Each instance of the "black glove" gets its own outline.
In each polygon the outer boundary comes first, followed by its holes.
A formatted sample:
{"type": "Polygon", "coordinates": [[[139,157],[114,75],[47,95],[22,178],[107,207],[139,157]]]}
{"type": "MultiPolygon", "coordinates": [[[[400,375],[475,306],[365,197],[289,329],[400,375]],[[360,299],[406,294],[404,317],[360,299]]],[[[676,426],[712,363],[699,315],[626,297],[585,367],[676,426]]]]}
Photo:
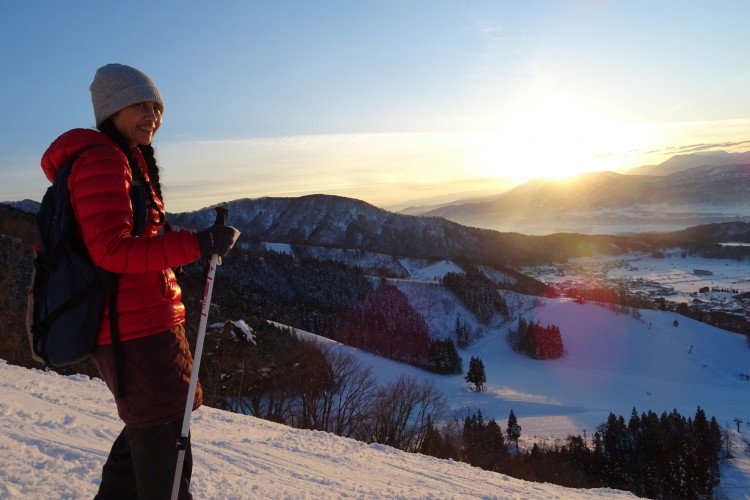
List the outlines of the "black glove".
{"type": "Polygon", "coordinates": [[[230,226],[214,225],[206,229],[197,232],[198,241],[202,257],[208,257],[216,253],[220,257],[226,255],[233,246],[240,233],[238,230],[230,226]]]}

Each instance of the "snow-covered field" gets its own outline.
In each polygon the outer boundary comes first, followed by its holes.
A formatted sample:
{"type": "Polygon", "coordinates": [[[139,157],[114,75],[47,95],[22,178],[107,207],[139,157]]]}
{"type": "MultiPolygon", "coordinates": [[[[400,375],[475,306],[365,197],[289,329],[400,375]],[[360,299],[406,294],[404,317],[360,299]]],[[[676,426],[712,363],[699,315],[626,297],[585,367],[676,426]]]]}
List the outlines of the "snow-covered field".
{"type": "MultiPolygon", "coordinates": [[[[527,311],[526,318],[559,326],[568,355],[558,361],[534,361],[511,351],[504,338],[509,324],[490,329],[486,337],[461,353],[466,367],[471,356],[480,356],[487,371],[486,391],[476,394],[460,376],[439,376],[353,350],[385,382],[405,373],[433,380],[456,411],[481,409],[485,419],[495,418],[504,430],[511,408],[522,426],[521,446],[564,440],[568,434],[591,436],[611,411],[628,419],[632,410],[661,412],[675,410],[691,418],[699,405],[732,436],[734,459],[722,463],[722,483],[716,492],[718,499],[749,499],[750,491],[750,383],[739,376],[750,372],[750,350],[743,337],[667,312],[640,310],[640,317],[620,314],[596,303],[579,304],[571,300],[550,299],[527,311]],[[742,420],[739,434],[734,419],[742,420]]],[[[545,484],[528,483],[459,463],[404,453],[378,445],[368,445],[322,433],[297,430],[245,416],[204,408],[196,411],[193,426],[195,462],[193,490],[197,498],[374,498],[419,499],[476,498],[486,499],[569,498],[624,498],[630,496],[610,490],[572,490],[545,484]]],[[[0,498],[91,498],[95,492],[101,466],[120,427],[111,397],[102,382],[78,376],[67,377],[0,364],[0,498]]],[[[445,314],[427,300],[418,307],[431,311],[430,323],[455,324],[456,308],[445,314]]],[[[430,279],[442,272],[434,266],[421,279],[430,279]]],[[[323,342],[332,342],[299,332],[323,342]]]]}
{"type": "Polygon", "coordinates": [[[655,258],[647,254],[635,253],[610,257],[590,257],[570,259],[568,263],[562,265],[523,269],[525,273],[547,283],[562,283],[568,281],[585,280],[632,281],[639,279],[667,289],[673,289],[673,293],[663,296],[669,300],[676,302],[687,302],[697,297],[706,298],[705,294],[698,294],[699,289],[704,287],[734,290],[741,293],[750,291],[750,262],[724,259],[707,259],[684,255],[680,249],[674,249],[665,253],[665,258],[655,258]],[[695,274],[696,270],[708,271],[712,274],[695,274]]]}

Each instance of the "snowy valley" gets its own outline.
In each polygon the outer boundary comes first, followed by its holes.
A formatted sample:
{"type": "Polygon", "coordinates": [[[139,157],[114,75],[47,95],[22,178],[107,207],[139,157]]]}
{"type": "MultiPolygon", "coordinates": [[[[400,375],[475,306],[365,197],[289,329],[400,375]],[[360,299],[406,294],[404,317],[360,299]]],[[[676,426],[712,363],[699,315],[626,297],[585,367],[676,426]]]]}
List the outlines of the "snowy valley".
{"type": "MultiPolygon", "coordinates": [[[[632,411],[679,412],[690,417],[699,406],[711,417],[715,416],[727,438],[734,459],[721,461],[721,483],[715,491],[716,498],[738,499],[750,497],[750,383],[740,376],[750,371],[750,350],[744,337],[668,312],[641,310],[638,315],[625,314],[605,305],[558,298],[550,299],[513,296],[517,310],[543,324],[559,325],[567,353],[559,360],[535,361],[512,351],[504,337],[514,321],[474,326],[483,329],[484,338],[460,352],[466,369],[470,356],[481,357],[488,373],[484,392],[474,392],[461,375],[450,376],[433,374],[378,357],[302,331],[298,335],[354,353],[365,364],[370,365],[379,379],[386,382],[404,374],[433,381],[446,397],[455,413],[479,408],[486,419],[495,418],[504,429],[509,410],[514,410],[522,427],[520,446],[563,444],[568,435],[592,435],[610,412],[627,417],[632,411]]],[[[456,462],[400,452],[389,447],[344,439],[320,432],[298,430],[250,417],[204,407],[196,412],[192,428],[196,463],[193,490],[197,498],[283,498],[287,499],[342,498],[446,499],[451,498],[625,498],[631,495],[610,490],[573,490],[547,484],[529,483],[456,462]]],[[[3,458],[0,498],[90,498],[95,490],[102,462],[120,426],[110,394],[99,380],[80,376],[67,377],[2,364],[0,442],[3,458]]],[[[457,270],[452,262],[426,264],[409,261],[411,278],[397,282],[433,329],[451,330],[457,314],[470,317],[460,304],[450,301],[435,283],[444,273],[457,270]]],[[[683,262],[688,267],[714,268],[717,277],[726,261],[683,262]]],[[[662,284],[669,286],[668,277],[660,276],[662,284]]]]}

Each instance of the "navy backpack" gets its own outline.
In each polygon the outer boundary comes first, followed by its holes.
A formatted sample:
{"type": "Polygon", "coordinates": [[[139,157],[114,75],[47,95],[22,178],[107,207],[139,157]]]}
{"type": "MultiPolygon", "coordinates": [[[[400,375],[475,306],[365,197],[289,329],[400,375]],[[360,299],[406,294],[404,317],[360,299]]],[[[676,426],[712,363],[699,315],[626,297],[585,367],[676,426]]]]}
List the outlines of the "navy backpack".
{"type": "MultiPolygon", "coordinates": [[[[88,357],[95,348],[105,307],[109,308],[110,326],[116,358],[120,357],[118,320],[116,307],[119,276],[94,265],[77,231],[77,223],[71,205],[68,180],[76,158],[74,157],[60,169],[52,185],[46,191],[36,218],[36,241],[34,267],[27,311],[27,327],[33,358],[50,366],[62,367],[77,363],[88,357]]],[[[144,183],[135,178],[130,193],[131,203],[134,208],[134,235],[141,235],[145,227],[146,207],[144,183]]],[[[118,366],[123,364],[116,359],[118,366]]]]}

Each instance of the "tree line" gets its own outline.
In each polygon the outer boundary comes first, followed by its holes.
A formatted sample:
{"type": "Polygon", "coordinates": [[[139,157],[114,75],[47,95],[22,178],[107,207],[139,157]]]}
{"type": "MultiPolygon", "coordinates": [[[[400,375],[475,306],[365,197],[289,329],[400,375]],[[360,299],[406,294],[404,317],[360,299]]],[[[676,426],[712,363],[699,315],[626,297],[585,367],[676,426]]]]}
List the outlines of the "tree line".
{"type": "MultiPolygon", "coordinates": [[[[432,339],[425,319],[415,310],[404,293],[384,279],[374,279],[365,275],[363,270],[332,261],[306,260],[299,262],[286,253],[266,252],[259,255],[236,248],[224,261],[220,286],[214,287],[214,301],[223,317],[263,317],[273,321],[305,330],[390,359],[442,374],[457,374],[462,372],[462,361],[452,338],[432,339]]],[[[187,267],[187,273],[180,281],[188,313],[195,315],[199,312],[203,282],[200,271],[200,262],[187,267]]]]}
{"type": "Polygon", "coordinates": [[[497,286],[483,274],[474,269],[470,269],[465,273],[447,273],[442,280],[442,284],[460,300],[468,310],[472,312],[480,323],[489,324],[495,314],[499,314],[506,318],[509,314],[509,309],[502,297],[497,291],[497,286]]]}
{"type": "Polygon", "coordinates": [[[207,336],[200,376],[205,404],[221,409],[251,415],[298,428],[324,431],[370,443],[379,443],[407,451],[416,451],[423,440],[428,420],[440,418],[446,411],[447,401],[432,381],[418,381],[415,377],[401,376],[388,383],[379,382],[369,366],[365,366],[353,355],[333,344],[327,345],[301,339],[286,328],[278,327],[258,318],[253,318],[247,322],[252,332],[250,337],[232,321],[226,321],[220,331],[207,336]]]}
{"type": "Polygon", "coordinates": [[[515,351],[523,353],[532,358],[541,360],[552,359],[558,359],[564,355],[564,347],[559,327],[555,325],[548,325],[544,327],[539,323],[534,321],[528,321],[523,317],[519,317],[516,330],[510,329],[507,338],[510,345],[515,351]]]}
{"type": "Polygon", "coordinates": [[[532,481],[552,483],[575,488],[591,488],[606,487],[629,491],[640,497],[672,499],[709,499],[719,481],[719,456],[722,444],[721,432],[715,418],[708,420],[704,411],[699,406],[693,418],[685,418],[676,410],[659,416],[651,411],[638,415],[635,409],[626,425],[624,417],[610,414],[606,422],[600,425],[589,444],[585,436],[568,436],[566,443],[548,447],[535,444],[528,450],[520,450],[517,443],[522,431],[515,415],[511,409],[505,433],[494,419],[486,421],[480,410],[465,416],[463,423],[455,422],[438,430],[430,421],[419,452],[440,458],[460,460],[485,469],[532,481]]]}

